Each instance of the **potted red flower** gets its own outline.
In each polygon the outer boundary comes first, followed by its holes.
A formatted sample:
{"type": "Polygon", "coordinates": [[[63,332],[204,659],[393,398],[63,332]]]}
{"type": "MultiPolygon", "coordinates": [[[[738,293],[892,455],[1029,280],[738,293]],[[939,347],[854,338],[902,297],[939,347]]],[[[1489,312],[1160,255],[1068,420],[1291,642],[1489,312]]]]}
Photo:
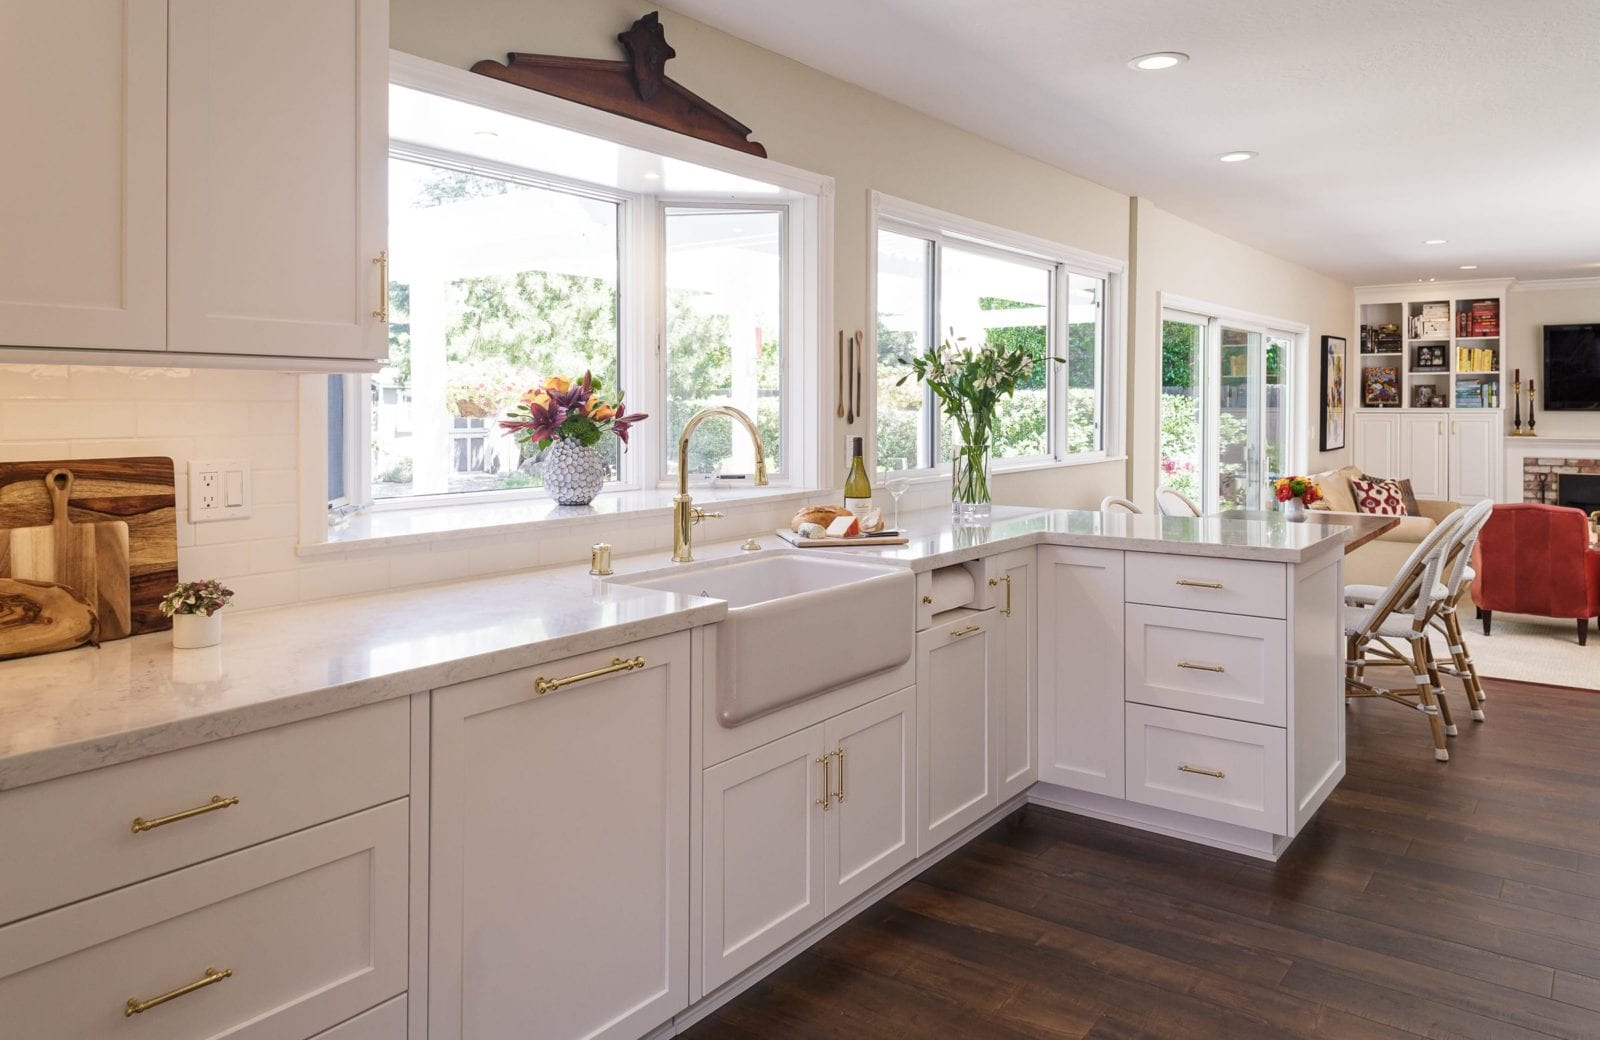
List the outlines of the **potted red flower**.
{"type": "Polygon", "coordinates": [[[1323,497],[1315,481],[1303,476],[1287,476],[1274,479],[1273,484],[1276,499],[1283,504],[1282,511],[1289,522],[1304,522],[1306,508],[1323,497]]]}

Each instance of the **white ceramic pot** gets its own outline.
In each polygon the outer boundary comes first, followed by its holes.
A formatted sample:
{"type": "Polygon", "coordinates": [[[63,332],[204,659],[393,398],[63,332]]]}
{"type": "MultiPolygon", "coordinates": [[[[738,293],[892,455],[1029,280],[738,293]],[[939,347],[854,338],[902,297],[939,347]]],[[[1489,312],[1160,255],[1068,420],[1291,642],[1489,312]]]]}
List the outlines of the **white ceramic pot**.
{"type": "Polygon", "coordinates": [[[172,634],[174,649],[195,649],[219,645],[222,638],[222,617],[219,612],[208,616],[203,614],[175,614],[172,619],[173,623],[172,634]]]}
{"type": "Polygon", "coordinates": [[[1285,519],[1290,522],[1304,522],[1306,518],[1306,508],[1302,499],[1298,498],[1292,498],[1283,503],[1285,519]]]}

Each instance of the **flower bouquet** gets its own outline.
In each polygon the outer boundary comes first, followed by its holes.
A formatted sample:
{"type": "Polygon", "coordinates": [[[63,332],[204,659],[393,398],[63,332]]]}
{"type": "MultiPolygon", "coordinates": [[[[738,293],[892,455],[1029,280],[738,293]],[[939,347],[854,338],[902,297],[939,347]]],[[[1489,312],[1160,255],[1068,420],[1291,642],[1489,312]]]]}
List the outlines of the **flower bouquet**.
{"type": "MultiPolygon", "coordinates": [[[[952,502],[957,521],[985,520],[991,512],[992,495],[990,484],[995,413],[1002,398],[1012,395],[1020,383],[1032,376],[1039,361],[1027,353],[988,342],[975,346],[953,334],[937,349],[909,359],[914,375],[932,389],[956,428],[959,441],[952,449],[952,502]]],[[[1045,357],[1043,362],[1065,363],[1062,357],[1045,357]]],[[[909,374],[898,381],[897,386],[910,378],[909,374]]]]}
{"type": "Polygon", "coordinates": [[[626,449],[631,426],[649,417],[642,413],[627,413],[620,391],[614,400],[601,396],[601,382],[588,371],[576,381],[555,375],[527,392],[499,424],[522,444],[532,444],[543,452],[540,468],[545,487],[560,505],[588,505],[602,487],[609,466],[595,446],[607,432],[614,434],[626,449]]]}
{"type": "Polygon", "coordinates": [[[1273,482],[1275,497],[1283,506],[1286,519],[1292,522],[1300,522],[1305,520],[1305,508],[1322,499],[1322,494],[1315,481],[1307,477],[1299,476],[1277,477],[1273,482]]]}

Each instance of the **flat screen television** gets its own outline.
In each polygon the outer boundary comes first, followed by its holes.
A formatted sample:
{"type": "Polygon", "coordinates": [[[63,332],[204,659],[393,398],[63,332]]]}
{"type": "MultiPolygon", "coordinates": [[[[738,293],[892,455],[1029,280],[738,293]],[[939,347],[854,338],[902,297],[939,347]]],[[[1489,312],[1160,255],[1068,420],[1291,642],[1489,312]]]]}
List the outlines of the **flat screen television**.
{"type": "Polygon", "coordinates": [[[1547,411],[1580,410],[1600,410],[1600,323],[1544,325],[1544,382],[1540,398],[1540,407],[1547,411]]]}

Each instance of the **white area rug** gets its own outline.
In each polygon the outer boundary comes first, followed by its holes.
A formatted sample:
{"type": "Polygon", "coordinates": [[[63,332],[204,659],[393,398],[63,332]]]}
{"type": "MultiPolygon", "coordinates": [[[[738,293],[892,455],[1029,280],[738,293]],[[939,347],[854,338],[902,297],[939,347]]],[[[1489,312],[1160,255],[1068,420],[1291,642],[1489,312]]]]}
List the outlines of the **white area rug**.
{"type": "MultiPolygon", "coordinates": [[[[1496,614],[1493,619],[1491,635],[1485,636],[1473,608],[1469,605],[1462,610],[1463,629],[1471,656],[1480,676],[1560,686],[1600,690],[1600,633],[1591,621],[1588,646],[1578,646],[1575,621],[1568,619],[1548,619],[1518,615],[1496,614]]],[[[1448,661],[1448,653],[1441,636],[1435,633],[1435,650],[1441,660],[1448,661]]]]}

